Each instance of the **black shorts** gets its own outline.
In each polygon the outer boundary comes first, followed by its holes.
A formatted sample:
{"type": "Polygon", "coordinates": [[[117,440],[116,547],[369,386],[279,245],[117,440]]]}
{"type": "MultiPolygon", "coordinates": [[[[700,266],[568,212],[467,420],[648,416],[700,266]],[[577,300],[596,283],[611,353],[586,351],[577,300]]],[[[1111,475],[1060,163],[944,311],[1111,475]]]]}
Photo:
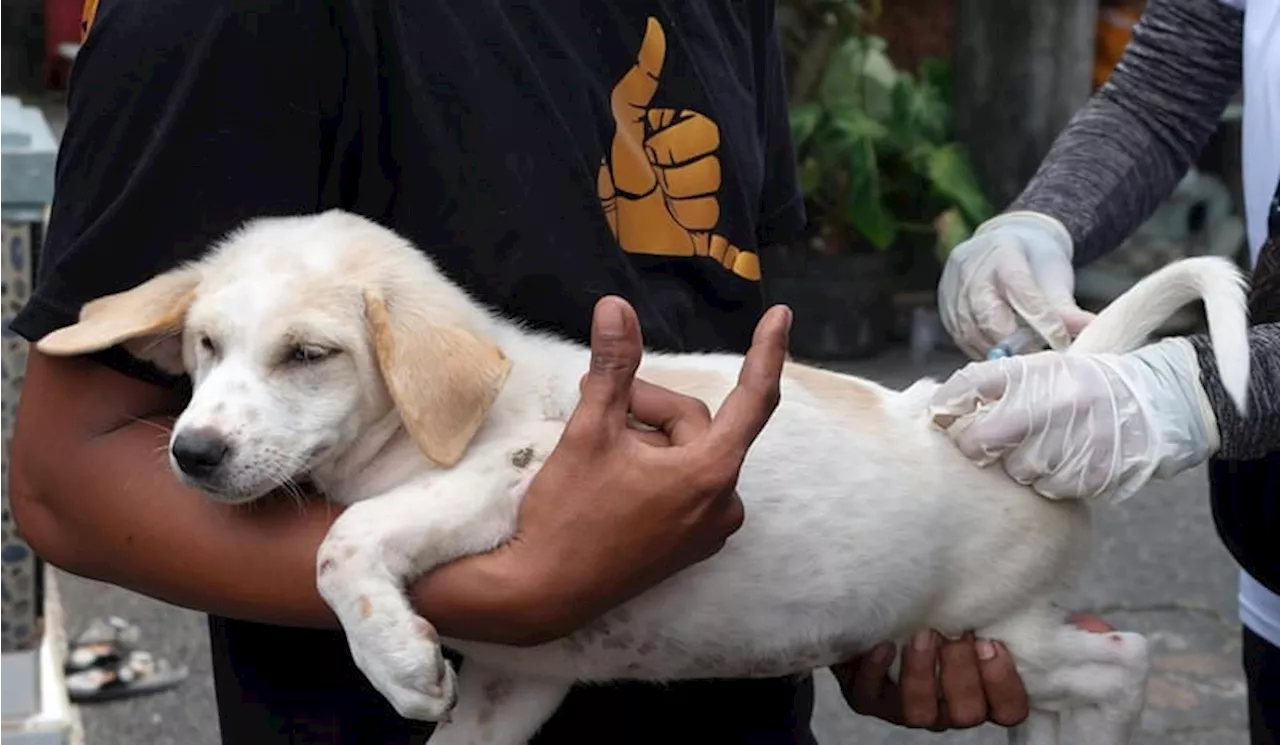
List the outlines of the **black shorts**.
{"type": "MultiPolygon", "coordinates": [[[[211,616],[210,627],[213,664],[222,742],[228,745],[406,745],[424,742],[432,726],[401,720],[352,663],[345,638],[341,633],[274,627],[211,616]]],[[[686,743],[737,745],[813,745],[815,741],[809,727],[814,703],[813,677],[762,680],[696,681],[660,686],[630,683],[576,688],[535,739],[534,745],[686,743]]]]}

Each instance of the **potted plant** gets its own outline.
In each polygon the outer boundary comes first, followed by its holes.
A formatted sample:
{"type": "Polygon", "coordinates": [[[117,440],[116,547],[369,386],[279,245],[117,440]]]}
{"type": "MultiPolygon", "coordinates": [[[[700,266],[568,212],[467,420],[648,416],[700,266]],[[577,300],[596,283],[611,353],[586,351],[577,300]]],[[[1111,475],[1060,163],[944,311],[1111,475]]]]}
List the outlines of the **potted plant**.
{"type": "Polygon", "coordinates": [[[814,359],[854,358],[876,353],[886,345],[894,317],[893,292],[931,290],[937,281],[944,255],[992,213],[961,147],[950,140],[947,65],[935,60],[925,62],[917,76],[896,68],[886,53],[886,40],[864,30],[879,9],[850,0],[793,0],[784,19],[793,72],[791,125],[810,224],[804,240],[766,257],[766,287],[774,300],[792,305],[796,315],[793,354],[814,359]]]}

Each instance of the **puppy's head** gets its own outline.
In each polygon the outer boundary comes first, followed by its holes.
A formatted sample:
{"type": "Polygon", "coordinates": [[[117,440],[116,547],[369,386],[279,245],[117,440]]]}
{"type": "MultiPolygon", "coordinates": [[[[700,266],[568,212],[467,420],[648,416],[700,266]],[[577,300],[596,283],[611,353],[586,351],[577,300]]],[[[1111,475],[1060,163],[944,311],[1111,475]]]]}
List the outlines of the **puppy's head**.
{"type": "Polygon", "coordinates": [[[45,336],[36,347],[46,354],[67,356],[88,353],[117,345],[169,372],[191,376],[193,398],[175,423],[169,446],[170,465],[183,482],[225,502],[249,502],[345,454],[372,425],[395,411],[428,460],[447,468],[460,460],[505,382],[511,365],[499,348],[479,335],[485,316],[423,256],[392,232],[350,214],[331,212],[312,217],[259,219],[235,234],[202,261],[167,272],[129,290],[95,300],[84,307],[77,323],[45,336]]]}

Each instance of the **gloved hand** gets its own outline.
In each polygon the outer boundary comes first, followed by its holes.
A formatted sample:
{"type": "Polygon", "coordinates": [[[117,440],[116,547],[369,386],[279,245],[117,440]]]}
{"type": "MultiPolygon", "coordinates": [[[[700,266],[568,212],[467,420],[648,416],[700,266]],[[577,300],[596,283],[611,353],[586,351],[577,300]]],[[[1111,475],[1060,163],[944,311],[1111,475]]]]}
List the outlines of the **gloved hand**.
{"type": "Polygon", "coordinates": [[[1186,339],[1170,338],[1127,354],[1075,355],[1047,352],[971,364],[956,373],[934,394],[931,409],[935,424],[943,428],[964,454],[984,467],[1000,459],[1010,476],[1047,497],[1123,500],[1145,485],[1152,476],[1168,477],[1204,461],[1219,449],[1217,421],[1201,383],[1199,364],[1193,347],[1186,339]]]}
{"type": "MultiPolygon", "coordinates": [[[[984,359],[988,351],[1017,330],[1020,321],[1036,331],[1055,350],[1065,349],[1073,338],[1094,316],[1078,307],[1074,300],[1073,243],[1067,229],[1055,219],[1037,212],[1023,211],[1002,214],[980,225],[972,237],[955,247],[946,261],[938,290],[941,322],[962,350],[973,359],[984,359]]],[[[1011,350],[1016,353],[1032,351],[1024,347],[1011,350]]]]}

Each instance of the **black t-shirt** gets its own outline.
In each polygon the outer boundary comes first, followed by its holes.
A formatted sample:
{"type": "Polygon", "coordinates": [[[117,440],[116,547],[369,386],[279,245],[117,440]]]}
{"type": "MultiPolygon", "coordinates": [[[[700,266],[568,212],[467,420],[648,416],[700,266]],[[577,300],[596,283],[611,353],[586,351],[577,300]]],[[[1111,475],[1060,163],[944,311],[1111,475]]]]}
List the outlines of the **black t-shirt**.
{"type": "MultiPolygon", "coordinates": [[[[102,0],[72,74],[69,123],[59,153],[55,200],[34,296],[11,327],[30,341],[73,321],[85,301],[130,287],[204,251],[212,241],[252,215],[310,213],[337,206],[366,215],[409,237],[479,299],[534,325],[585,341],[595,300],[619,293],[636,306],[648,346],[669,350],[744,350],[763,308],[755,249],[791,238],[805,221],[795,176],[772,0],[621,1],[579,0],[301,0],[201,2],[182,0],[102,0]]],[[[212,618],[211,627],[223,739],[231,744],[402,742],[408,731],[351,664],[343,636],[212,618]]],[[[662,689],[632,684],[575,691],[540,737],[539,742],[807,742],[812,681],[689,682],[662,689]]],[[[148,374],[116,356],[103,359],[136,376],[148,374]]]]}

